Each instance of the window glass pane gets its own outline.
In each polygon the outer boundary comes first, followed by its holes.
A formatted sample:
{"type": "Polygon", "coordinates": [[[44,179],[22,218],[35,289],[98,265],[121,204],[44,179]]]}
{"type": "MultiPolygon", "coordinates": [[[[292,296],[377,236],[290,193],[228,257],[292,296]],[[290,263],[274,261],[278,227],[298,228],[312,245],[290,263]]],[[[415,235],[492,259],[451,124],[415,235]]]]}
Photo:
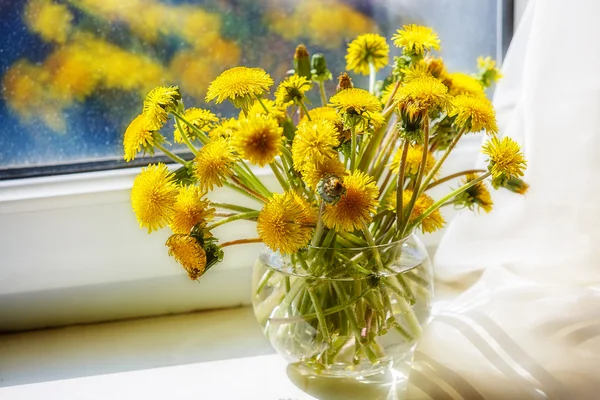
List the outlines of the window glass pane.
{"type": "MultiPolygon", "coordinates": [[[[496,56],[501,48],[499,30],[505,23],[499,14],[501,8],[496,0],[221,0],[204,1],[128,0],[46,0],[8,1],[0,1],[0,178],[10,176],[10,170],[28,167],[104,160],[103,169],[122,159],[122,134],[129,121],[140,111],[141,100],[152,87],[163,84],[176,84],[181,86],[186,104],[207,107],[203,100],[209,82],[225,69],[238,65],[262,66],[279,82],[290,68],[293,51],[298,42],[306,44],[311,53],[325,52],[334,77],[343,71],[346,44],[361,32],[377,31],[389,38],[402,23],[431,24],[440,34],[443,46],[442,54],[450,70],[474,70],[477,55],[496,56]]],[[[229,105],[211,106],[212,110],[226,116],[238,114],[229,105]]],[[[328,89],[333,90],[336,82],[329,82],[328,89]]]]}

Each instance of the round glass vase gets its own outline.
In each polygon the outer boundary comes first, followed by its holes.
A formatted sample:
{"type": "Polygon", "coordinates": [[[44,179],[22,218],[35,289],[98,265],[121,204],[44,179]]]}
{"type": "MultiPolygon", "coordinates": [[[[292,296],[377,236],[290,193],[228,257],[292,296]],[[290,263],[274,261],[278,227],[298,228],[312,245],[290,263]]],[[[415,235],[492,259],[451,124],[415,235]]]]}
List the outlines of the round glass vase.
{"type": "Polygon", "coordinates": [[[411,362],[416,342],[430,316],[433,293],[432,265],[426,249],[416,236],[411,235],[404,239],[387,245],[359,248],[309,248],[293,255],[285,255],[267,250],[260,254],[254,266],[252,292],[255,315],[264,333],[278,353],[297,369],[306,374],[346,377],[364,377],[382,372],[400,362],[411,362]]]}

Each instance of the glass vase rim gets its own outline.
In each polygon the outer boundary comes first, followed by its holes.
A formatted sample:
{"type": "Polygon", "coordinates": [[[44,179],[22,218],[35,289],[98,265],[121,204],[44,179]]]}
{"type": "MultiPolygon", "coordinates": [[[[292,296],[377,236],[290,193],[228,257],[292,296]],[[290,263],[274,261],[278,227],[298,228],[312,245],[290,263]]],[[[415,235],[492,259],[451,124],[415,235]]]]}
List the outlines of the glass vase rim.
{"type": "Polygon", "coordinates": [[[402,238],[389,243],[374,245],[351,247],[333,247],[317,246],[313,246],[309,244],[306,248],[308,250],[312,249],[319,250],[333,250],[345,252],[361,252],[366,250],[375,249],[387,248],[396,246],[401,245],[405,243],[410,240],[414,236],[414,232],[411,232],[402,238]]]}

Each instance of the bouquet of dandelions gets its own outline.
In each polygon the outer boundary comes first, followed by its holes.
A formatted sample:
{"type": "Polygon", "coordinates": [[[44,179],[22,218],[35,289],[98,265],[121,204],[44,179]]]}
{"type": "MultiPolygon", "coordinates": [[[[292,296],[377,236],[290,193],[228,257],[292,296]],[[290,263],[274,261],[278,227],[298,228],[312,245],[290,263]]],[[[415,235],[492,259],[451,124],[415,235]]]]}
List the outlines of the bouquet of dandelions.
{"type": "MultiPolygon", "coordinates": [[[[377,362],[378,350],[371,339],[394,328],[409,342],[419,336],[420,328],[409,307],[401,308],[408,322],[402,326],[385,309],[391,299],[373,294],[373,289],[387,284],[397,298],[393,302],[412,305],[415,296],[399,274],[393,282],[385,278],[398,254],[383,247],[407,238],[413,231],[431,232],[444,227],[440,207],[447,206],[491,211],[492,202],[484,181],[490,177],[492,186],[523,194],[528,187],[521,179],[526,163],[518,145],[509,138],[498,139],[494,108],[483,92],[501,76],[491,58],[478,58],[478,74],[447,73],[442,60],[431,52],[440,48],[438,35],[428,27],[407,25],[391,38],[402,54],[393,60],[391,74],[378,83],[376,73],[389,64],[389,48],[385,38],[375,34],[363,34],[349,44],[346,58],[348,70],[369,76],[369,90],[354,87],[346,72],[340,75],[336,93],[326,94],[324,82],[332,78],[322,54],[309,55],[305,47],[299,45],[294,56],[294,74],[284,79],[275,90],[274,100],[267,98],[274,81],[263,69],[239,66],[225,71],[211,83],[205,100],[220,103],[227,100],[242,111],[237,119],[220,119],[208,110],[184,107],[178,87],[157,87],[149,93],[143,103],[143,112],[131,122],[124,136],[125,160],[132,160],[141,151],[152,154],[157,148],[183,167],[173,172],[163,164],[148,165],[135,179],[131,196],[133,209],[141,226],[151,232],[168,225],[173,232],[165,245],[194,281],[223,259],[224,247],[260,242],[289,261],[297,272],[312,279],[295,279],[293,273],[282,281],[279,300],[313,326],[315,334],[327,345],[313,355],[313,362],[327,368],[344,346],[342,338],[354,337],[358,344],[353,358],[377,362]],[[488,170],[471,170],[440,177],[440,168],[463,135],[483,131],[490,137],[482,150],[489,158],[488,170]],[[241,220],[256,221],[258,236],[221,243],[212,229],[241,220]],[[210,201],[205,195],[216,188],[226,186],[256,202],[255,208],[210,201]],[[171,115],[175,121],[173,141],[187,145],[195,157],[189,162],[168,150],[166,137],[159,133],[171,115]],[[273,193],[253,172],[251,165],[271,168],[281,187],[281,193],[273,193]],[[427,192],[444,182],[462,177],[461,185],[436,201],[427,192]],[[318,89],[322,106],[308,109],[306,93],[318,89]],[[338,276],[345,279],[323,286],[321,278],[338,276]],[[347,256],[346,249],[365,248],[361,253],[347,256]]],[[[267,270],[256,288],[263,291],[274,271],[267,270]]]]}

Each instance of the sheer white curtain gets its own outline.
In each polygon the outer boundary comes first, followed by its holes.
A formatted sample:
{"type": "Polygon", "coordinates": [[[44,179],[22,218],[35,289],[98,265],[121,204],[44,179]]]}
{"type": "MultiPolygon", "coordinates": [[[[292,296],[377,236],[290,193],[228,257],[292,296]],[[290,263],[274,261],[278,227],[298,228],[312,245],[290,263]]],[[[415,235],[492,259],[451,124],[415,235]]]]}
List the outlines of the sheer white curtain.
{"type": "MultiPolygon", "coordinates": [[[[494,100],[502,133],[521,143],[529,164],[525,179],[531,186],[525,197],[502,191],[494,193],[495,210],[485,216],[464,212],[454,219],[442,240],[435,258],[436,273],[441,280],[465,287],[476,279],[476,283],[438,313],[428,327],[417,349],[415,366],[411,374],[408,398],[519,399],[597,399],[600,386],[600,257],[600,26],[600,0],[531,0],[502,68],[505,76],[497,88],[494,100]]],[[[484,166],[483,155],[477,166],[484,166]]]]}

